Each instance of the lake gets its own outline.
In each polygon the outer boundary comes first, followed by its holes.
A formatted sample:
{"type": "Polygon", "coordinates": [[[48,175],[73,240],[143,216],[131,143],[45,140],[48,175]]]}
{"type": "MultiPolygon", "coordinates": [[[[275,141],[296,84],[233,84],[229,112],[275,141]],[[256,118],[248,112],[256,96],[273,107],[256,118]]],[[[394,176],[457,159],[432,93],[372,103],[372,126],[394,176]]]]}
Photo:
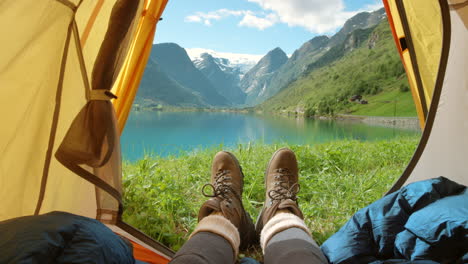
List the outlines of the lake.
{"type": "Polygon", "coordinates": [[[373,126],[364,124],[339,121],[287,117],[223,112],[131,112],[121,139],[123,159],[133,161],[143,158],[146,155],[157,155],[161,156],[176,155],[188,151],[192,151],[197,149],[222,145],[227,148],[250,142],[301,144],[316,144],[343,139],[353,139],[367,141],[391,138],[397,136],[409,136],[420,135],[419,131],[373,126]]]}

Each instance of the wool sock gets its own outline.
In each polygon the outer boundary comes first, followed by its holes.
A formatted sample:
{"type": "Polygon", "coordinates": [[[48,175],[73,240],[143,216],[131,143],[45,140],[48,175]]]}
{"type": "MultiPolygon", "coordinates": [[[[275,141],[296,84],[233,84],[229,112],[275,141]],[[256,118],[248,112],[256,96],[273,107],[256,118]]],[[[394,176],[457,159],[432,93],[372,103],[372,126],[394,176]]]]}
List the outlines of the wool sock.
{"type": "Polygon", "coordinates": [[[228,219],[221,215],[217,214],[211,214],[200,221],[195,229],[191,234],[189,239],[199,232],[210,232],[218,235],[226,239],[231,245],[233,249],[235,258],[237,257],[239,250],[240,240],[240,236],[238,230],[228,219]]]}
{"type": "Polygon", "coordinates": [[[263,252],[265,252],[265,248],[270,240],[274,235],[283,231],[290,228],[297,228],[303,230],[310,238],[311,236],[309,230],[302,219],[295,215],[291,213],[285,212],[279,212],[272,218],[266,223],[262,230],[260,238],[260,244],[262,248],[263,252]]]}

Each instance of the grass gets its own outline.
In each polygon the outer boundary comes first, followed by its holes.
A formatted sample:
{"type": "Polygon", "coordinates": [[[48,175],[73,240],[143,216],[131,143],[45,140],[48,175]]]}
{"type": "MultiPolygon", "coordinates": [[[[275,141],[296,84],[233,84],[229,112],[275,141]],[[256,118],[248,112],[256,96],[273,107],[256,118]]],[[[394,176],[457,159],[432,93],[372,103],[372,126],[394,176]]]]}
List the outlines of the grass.
{"type": "MultiPolygon", "coordinates": [[[[287,146],[295,151],[299,161],[301,190],[298,196],[300,206],[305,216],[306,222],[316,240],[320,244],[339,229],[357,210],[380,198],[400,175],[412,155],[418,141],[417,137],[403,137],[385,141],[365,142],[346,140],[313,146],[303,145],[293,145],[287,146]]],[[[124,220],[175,250],[180,248],[196,225],[199,206],[207,199],[201,193],[201,187],[209,181],[212,157],[224,146],[185,154],[178,157],[147,157],[135,163],[125,162],[123,167],[124,175],[124,220]]],[[[276,149],[285,146],[260,144],[245,144],[229,150],[239,159],[246,177],[244,187],[243,202],[247,211],[256,219],[262,206],[264,198],[264,170],[272,154],[276,149]]]]}
{"type": "Polygon", "coordinates": [[[410,91],[403,92],[398,89],[394,89],[383,93],[367,97],[369,104],[362,105],[360,104],[355,104],[347,110],[352,113],[350,114],[357,115],[373,116],[404,117],[416,117],[417,115],[416,110],[413,99],[410,91]]]}

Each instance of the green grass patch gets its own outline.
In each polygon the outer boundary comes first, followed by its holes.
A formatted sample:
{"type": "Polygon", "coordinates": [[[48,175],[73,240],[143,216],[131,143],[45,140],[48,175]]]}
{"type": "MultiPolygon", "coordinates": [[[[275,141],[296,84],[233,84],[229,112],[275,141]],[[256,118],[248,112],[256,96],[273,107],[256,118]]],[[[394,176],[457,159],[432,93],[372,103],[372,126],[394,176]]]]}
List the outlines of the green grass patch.
{"type": "Polygon", "coordinates": [[[413,117],[417,116],[416,109],[412,96],[410,91],[403,92],[398,89],[387,91],[387,92],[364,98],[370,103],[364,105],[356,104],[348,109],[349,113],[355,115],[373,116],[402,117],[413,117]]]}
{"type": "MultiPolygon", "coordinates": [[[[357,210],[380,198],[400,175],[411,157],[419,139],[415,136],[382,141],[366,142],[347,140],[313,146],[305,145],[292,145],[286,146],[295,151],[299,162],[301,191],[298,195],[300,206],[305,216],[306,222],[319,245],[339,229],[357,210]]],[[[180,248],[196,225],[199,206],[207,199],[201,193],[201,187],[209,181],[212,158],[223,146],[184,154],[178,157],[147,157],[135,163],[125,162],[123,167],[124,175],[124,220],[175,250],[180,248]]],[[[265,195],[264,184],[264,170],[273,152],[284,145],[245,144],[229,149],[238,158],[243,168],[245,179],[243,202],[247,211],[256,219],[263,204],[265,195]]]]}

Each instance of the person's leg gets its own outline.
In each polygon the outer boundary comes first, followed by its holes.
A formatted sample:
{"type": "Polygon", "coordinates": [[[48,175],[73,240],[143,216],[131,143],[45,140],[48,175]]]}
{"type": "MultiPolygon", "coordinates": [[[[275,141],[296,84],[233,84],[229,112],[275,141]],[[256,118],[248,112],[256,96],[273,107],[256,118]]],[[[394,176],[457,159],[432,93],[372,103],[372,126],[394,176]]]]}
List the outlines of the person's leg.
{"type": "Polygon", "coordinates": [[[240,237],[236,227],[228,220],[224,217],[219,215],[212,215],[207,217],[206,217],[199,223],[189,239],[176,254],[170,263],[175,264],[183,264],[187,263],[200,264],[234,263],[239,249],[240,237]]]}
{"type": "Polygon", "coordinates": [[[296,196],[299,190],[299,186],[298,181],[299,171],[295,154],[290,150],[285,148],[279,150],[274,154],[269,163],[265,174],[266,192],[266,198],[264,206],[257,222],[257,231],[260,235],[260,243],[264,253],[264,264],[291,263],[300,263],[315,264],[328,263],[325,257],[318,246],[312,238],[308,229],[303,220],[303,215],[298,205],[296,196]]]}
{"type": "Polygon", "coordinates": [[[293,263],[302,264],[324,264],[328,262],[317,243],[312,238],[309,231],[305,225],[302,219],[293,214],[287,213],[281,213],[276,215],[267,223],[262,231],[261,238],[262,238],[261,243],[264,254],[264,263],[267,264],[293,263]]]}
{"type": "Polygon", "coordinates": [[[173,264],[181,264],[192,263],[196,264],[235,263],[239,249],[245,249],[251,244],[255,242],[255,229],[250,217],[243,208],[242,202],[243,180],[244,175],[237,160],[231,153],[222,151],[216,154],[213,160],[212,169],[211,183],[204,186],[203,191],[204,195],[211,198],[201,206],[198,217],[199,222],[189,239],[176,254],[171,262],[173,264]],[[213,194],[206,194],[205,191],[208,186],[213,189],[213,194]]]}

